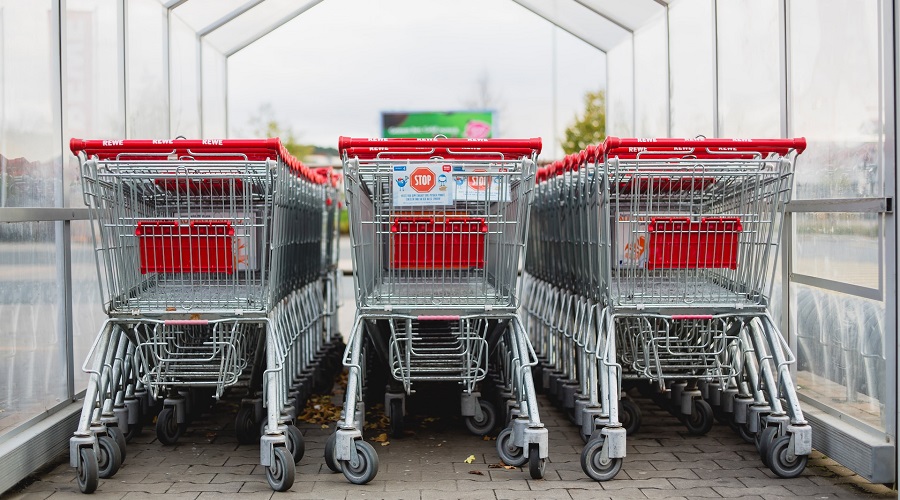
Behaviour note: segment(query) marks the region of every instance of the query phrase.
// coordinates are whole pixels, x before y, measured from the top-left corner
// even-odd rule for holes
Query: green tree
[[[298,141],[293,131],[290,127],[285,128],[273,117],[274,113],[270,104],[266,103],[261,106],[259,112],[251,120],[251,125],[253,129],[253,134],[255,137],[280,138],[285,148],[294,156],[302,161],[314,151],[314,146],[310,145],[302,144]]]
[[[585,109],[582,116],[576,116],[574,123],[567,127],[562,145],[563,151],[568,154],[579,152],[589,145],[601,143],[606,137],[605,127],[606,123],[606,99],[604,90],[599,90],[595,92],[588,92],[585,96]]]

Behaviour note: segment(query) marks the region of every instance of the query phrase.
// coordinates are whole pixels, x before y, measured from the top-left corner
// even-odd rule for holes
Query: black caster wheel
[[[691,435],[706,435],[711,429],[714,422],[714,418],[711,407],[705,400],[699,399],[694,399],[692,407],[692,411],[690,415],[685,415],[682,421]]]
[[[305,440],[300,430],[296,427],[292,425],[287,425],[285,430],[286,444],[288,449],[291,453],[295,464],[299,463],[303,457],[305,452]]]
[[[109,436],[100,436],[98,439],[98,445],[99,453],[96,458],[98,469],[98,476],[105,479],[113,477],[118,471],[122,463],[121,452],[115,440]]]
[[[488,402],[483,400],[479,400],[482,413],[482,417],[479,421],[475,416],[465,417],[465,424],[467,428],[471,433],[480,436],[488,435],[494,428],[496,424],[496,413],[493,406]]]
[[[254,420],[254,408],[247,406],[243,406],[239,410],[235,419],[235,432],[238,443],[247,445],[251,444],[258,443],[260,437],[259,426]]]
[[[403,403],[403,399],[392,399],[390,402],[390,406],[388,410],[388,415],[390,423],[390,433],[392,437],[397,438],[402,437],[404,428]]]
[[[528,458],[530,478],[535,479],[543,479],[546,467],[546,459],[539,458],[539,446],[535,443],[529,444],[529,460]]]
[[[274,447],[274,456],[272,465],[266,467],[266,478],[268,483],[272,490],[282,492],[289,490],[292,486],[294,482],[296,470],[292,455],[285,447]]]
[[[582,451],[581,458],[581,465],[583,470],[587,476],[596,481],[605,481],[610,480],[618,474],[622,467],[622,458],[615,458],[603,457],[603,448],[605,440],[605,436],[600,436],[589,441]]]
[[[126,458],[126,451],[127,439],[125,434],[120,427],[116,426],[108,426],[107,429],[107,434],[114,439],[119,448],[121,456],[121,461],[124,462]]]
[[[496,444],[497,451],[500,458],[506,465],[520,467],[524,465],[528,459],[524,458],[524,452],[523,448],[517,446],[513,443],[512,436],[512,429],[507,427],[501,431],[497,437]]]
[[[79,460],[76,471],[77,481],[80,491],[85,494],[93,493],[97,489],[99,481],[99,468],[97,456],[92,447],[82,447],[79,451]]]
[[[777,439],[768,446],[768,467],[777,475],[782,478],[793,478],[798,476],[802,473],[806,466],[808,461],[808,455],[790,455],[790,435],[786,435]]]
[[[632,400],[628,398],[620,399],[619,410],[619,420],[626,431],[626,435],[630,436],[638,432],[640,428],[642,419],[642,413],[638,405]]]
[[[756,434],[755,444],[760,455],[761,460],[764,465],[769,466],[768,459],[769,450],[772,444],[778,438],[778,427],[774,426],[766,427]]]
[[[360,439],[355,441],[357,460],[355,465],[350,461],[340,461],[340,465],[345,476],[351,483],[361,485],[370,482],[376,475],[378,471],[378,457],[374,448],[368,443]]]
[[[341,472],[341,467],[339,463],[335,460],[334,455],[334,451],[336,438],[336,434],[332,434],[327,440],[324,449],[324,456],[326,465],[331,471],[336,473]]]
[[[156,426],[157,437],[160,442],[165,445],[174,445],[182,435],[186,428],[186,423],[179,424],[176,420],[174,408],[170,407],[166,407],[158,414]]]

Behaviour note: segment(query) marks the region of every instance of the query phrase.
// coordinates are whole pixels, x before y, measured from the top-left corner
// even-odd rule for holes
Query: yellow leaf
[[[388,438],[387,433],[382,433],[377,436],[373,438],[372,437],[372,441],[377,442],[384,443],[388,441]]]
[[[469,457],[465,459],[465,463],[470,464],[474,462],[475,461],[475,457],[474,455],[470,455]]]
[[[328,429],[329,427],[330,426],[326,424],[322,424],[321,427],[323,429]]]

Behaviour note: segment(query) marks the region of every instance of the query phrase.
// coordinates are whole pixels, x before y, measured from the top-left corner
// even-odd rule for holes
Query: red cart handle
[[[257,139],[210,139],[140,140],[136,139],[116,140],[88,140],[74,138],[70,139],[70,149],[76,156],[83,151],[87,157],[95,156],[102,160],[114,160],[119,154],[128,154],[131,159],[150,160],[173,154],[180,158],[194,154],[221,154],[223,159],[238,159],[245,156],[251,161],[274,160],[280,158],[293,170],[311,182],[318,184],[324,184],[329,181],[328,176],[323,173],[312,170],[288,152],[279,138]]]
[[[638,154],[647,152],[656,153],[668,153],[707,157],[711,155],[718,158],[720,154],[727,155],[731,154],[738,155],[742,153],[760,153],[764,155],[771,153],[786,155],[793,149],[800,155],[806,148],[806,139],[802,137],[790,139],[734,139],[722,138],[700,139],[656,138],[629,138],[607,137],[603,144],[598,146],[597,157],[605,156],[632,157]]]
[[[542,143],[541,138],[519,139],[478,139],[456,138],[452,139],[444,138],[391,138],[387,139],[375,138],[354,138],[342,136],[339,139],[339,151],[343,152],[351,148],[385,148],[381,151],[389,151],[393,149],[407,149],[411,148],[426,149],[448,149],[477,152],[493,152],[504,149],[513,149],[533,151],[540,154]]]

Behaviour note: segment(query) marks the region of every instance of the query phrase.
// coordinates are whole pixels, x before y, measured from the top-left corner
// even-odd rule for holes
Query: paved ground
[[[454,499],[635,498],[845,498],[896,497],[896,492],[869,483],[817,453],[802,477],[789,480],[777,479],[760,461],[753,445],[746,444],[726,426],[718,425],[704,437],[689,436],[677,421],[648,400],[638,399],[645,415],[639,434],[629,438],[628,455],[622,471],[614,480],[602,484],[589,480],[580,469],[581,440],[567,418],[542,397],[542,417],[550,432],[551,455],[544,480],[531,480],[527,470],[500,468],[493,441],[470,435],[458,417],[440,417],[433,412],[447,409],[433,402],[454,400],[451,394],[431,394],[433,401],[410,401],[411,416],[406,437],[382,443],[375,441],[384,430],[378,411],[370,412],[366,434],[380,455],[379,475],[367,486],[350,485],[341,474],[332,474],[323,463],[323,444],[331,431],[326,424],[300,423],[306,438],[306,454],[298,468],[297,479],[289,494],[273,494],[258,463],[258,447],[238,445],[233,435],[234,402],[220,401],[213,414],[195,421],[177,446],[164,447],[149,429],[128,446],[128,459],[114,479],[102,480],[92,499],[138,499],[285,498],[346,499],[354,498],[424,499]],[[1,497],[5,500],[80,498],[72,469],[62,461]],[[328,415],[312,408],[312,420]],[[473,454],[474,463],[464,462]]]
[[[706,437],[690,436],[676,419],[646,399],[637,399],[645,415],[639,434],[630,437],[624,468],[614,480],[602,484],[589,480],[581,470],[579,459],[583,444],[576,429],[563,414],[541,396],[541,415],[550,432],[550,459],[544,480],[531,480],[527,470],[502,468],[496,455],[495,442],[470,435],[459,418],[442,416],[457,413],[458,394],[424,387],[409,403],[410,417],[405,438],[379,442],[385,423],[376,407],[370,413],[366,434],[380,455],[379,475],[366,486],[349,485],[342,474],[332,474],[323,463],[323,446],[331,430],[327,400],[317,399],[320,409],[310,406],[307,421],[299,424],[306,437],[306,453],[299,466],[296,481],[289,494],[274,494],[267,485],[259,460],[258,446],[239,446],[232,431],[236,400],[223,400],[207,415],[194,422],[176,447],[161,446],[150,428],[128,445],[126,462],[114,478],[102,481],[92,499],[212,499],[231,498],[352,499],[373,498],[396,499],[526,499],[729,498],[765,499],[806,497],[819,499],[887,497],[896,498],[897,494],[882,486],[871,484],[817,452],[801,478],[780,480],[761,464],[754,446],[745,443],[726,426],[716,425]],[[1,496],[0,500],[86,498],[80,494],[65,455],[57,463]],[[345,304],[341,311],[342,332],[348,332],[353,318],[352,280],[345,278],[341,292]],[[349,243],[342,239],[342,268],[350,268]],[[464,462],[471,454],[475,460],[470,464]]]

